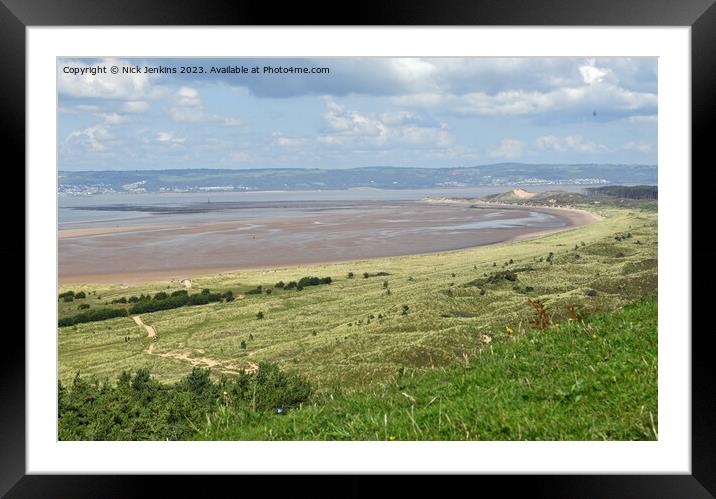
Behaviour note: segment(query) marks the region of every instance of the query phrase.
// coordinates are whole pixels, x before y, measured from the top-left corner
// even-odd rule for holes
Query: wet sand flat
[[[207,221],[176,217],[176,223],[149,224],[60,229],[58,233],[59,283],[134,283],[167,279],[179,279],[201,274],[416,254],[452,250],[522,239],[589,223],[595,219],[589,213],[558,209],[408,202],[388,202],[372,203],[356,202],[317,206],[306,203],[298,207],[266,206],[265,214],[260,210],[253,212],[251,217],[243,217],[241,211],[219,206],[223,217]]]

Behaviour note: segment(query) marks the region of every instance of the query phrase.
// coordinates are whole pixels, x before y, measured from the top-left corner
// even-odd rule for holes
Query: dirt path
[[[145,353],[161,357],[174,359],[182,361],[188,362],[193,366],[207,367],[211,368],[218,367],[221,372],[231,374],[239,374],[241,369],[234,364],[206,357],[191,357],[186,353],[174,352],[154,353],[156,332],[154,327],[143,322],[140,316],[134,316],[133,319],[136,324],[145,328],[149,337],[151,342]],[[259,367],[254,363],[249,363],[248,367],[244,368],[248,374],[256,371]]]
[[[136,324],[143,327],[146,330],[151,342],[146,352],[152,354],[154,350],[155,344],[156,331],[154,327],[149,325],[144,324],[140,316],[134,316],[133,319]]]

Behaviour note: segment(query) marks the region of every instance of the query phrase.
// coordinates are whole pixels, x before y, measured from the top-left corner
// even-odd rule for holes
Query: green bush
[[[190,301],[190,297],[186,295],[178,295],[176,296],[169,296],[161,300],[140,300],[129,309],[129,313],[134,314],[149,313],[161,310],[165,310],[177,308],[187,305]]]
[[[82,299],[86,298],[86,296],[85,292],[81,291],[82,292],[79,292],[74,295],[75,299]]]
[[[73,316],[61,318],[58,321],[58,327],[64,327],[82,323],[92,322],[105,320],[118,317],[127,317],[128,313],[126,309],[100,308],[81,313]]]
[[[223,378],[212,382],[209,369],[195,368],[176,384],[162,384],[152,378],[148,370],[140,368],[134,376],[124,371],[114,384],[100,381],[96,378],[81,378],[78,374],[69,386],[58,383],[58,439],[63,440],[186,440],[194,437],[207,420],[207,415],[223,407],[239,413],[268,412],[283,411],[308,401],[312,391],[310,384],[301,376],[284,373],[276,365],[261,363],[255,373],[243,372],[234,379]]]
[[[188,296],[188,305],[192,306],[197,305],[203,305],[209,303],[209,294],[204,294],[203,292],[200,294],[193,294]]]

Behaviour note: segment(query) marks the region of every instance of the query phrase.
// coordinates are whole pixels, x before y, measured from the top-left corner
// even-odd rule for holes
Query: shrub
[[[84,291],[80,291],[74,295],[75,299],[82,299],[86,298],[86,295]]]
[[[597,296],[597,291],[592,289],[585,291],[585,295],[591,297]]]
[[[90,308],[90,304],[82,303],[84,304],[80,304],[79,307],[80,310],[88,309]]]
[[[112,300],[111,303],[114,304],[126,304],[127,302],[127,301],[126,297],[120,297],[120,298]]]
[[[370,274],[368,272],[364,272],[363,275],[364,278],[366,278],[370,277]]]
[[[249,295],[255,295],[260,294],[262,293],[262,289],[260,286],[256,288],[248,291],[244,294]]]
[[[167,293],[162,291],[155,294],[153,298],[155,300],[163,300],[167,298],[168,297]]]
[[[174,384],[162,384],[152,378],[148,370],[140,368],[134,376],[124,371],[115,383],[101,382],[96,378],[80,378],[79,373],[69,387],[58,383],[58,440],[190,440],[206,423],[208,414],[230,405],[237,411],[275,411],[280,408],[284,411],[308,401],[312,392],[310,384],[302,376],[286,373],[273,364],[261,363],[255,373],[241,373],[236,378],[212,381],[209,369],[195,368],[186,376]]]
[[[63,302],[70,302],[74,301],[74,295],[64,295],[62,299]]]
[[[547,313],[544,305],[541,301],[528,299],[528,303],[534,308],[535,314],[535,318],[530,322],[541,331],[542,331],[552,324],[551,318]]]
[[[285,283],[283,281],[279,281],[273,286],[276,288],[283,289],[285,287]]]
[[[347,275],[348,280],[349,279],[352,279],[354,277],[354,273],[353,272],[349,272]]]
[[[100,309],[96,309],[69,317],[65,317],[58,320],[58,327],[64,327],[77,324],[105,320],[118,317],[128,317],[127,309],[101,308]]]
[[[182,295],[186,296],[188,295],[188,291],[184,289],[182,290],[177,290],[171,293],[171,296],[182,296]]]
[[[407,305],[402,305],[402,308],[401,315],[407,315],[409,311],[409,306]]]
[[[272,293],[272,289],[271,288],[267,288],[269,289],[266,289],[265,293],[267,294],[271,294]]]
[[[302,286],[302,287],[315,285],[319,285],[320,283],[320,278],[316,277],[302,277],[298,282],[298,286]]]
[[[65,292],[58,295],[59,300],[60,299],[63,299],[67,297],[71,297],[74,298],[74,291],[70,291],[72,290]]]
[[[260,363],[253,380],[255,384],[255,397],[251,392],[253,391],[251,385],[246,395],[251,398],[256,410],[275,410],[279,408],[287,408],[296,407],[308,400],[312,392],[309,382],[299,375],[291,375],[283,372],[276,364]]]
[[[162,300],[157,300],[141,299],[129,309],[129,313],[133,314],[148,313],[156,311],[177,308],[184,306],[191,303],[191,299],[195,296],[202,296],[200,295],[193,295],[190,297],[186,295],[179,295],[168,297]]]
[[[127,300],[129,304],[130,303],[137,303],[139,301],[139,297],[133,295]]]
[[[264,313],[261,311],[259,311],[256,315],[257,320],[261,320],[264,319]]]
[[[209,295],[211,293],[210,289],[206,288],[204,288],[203,290],[202,288],[201,294],[205,295]]]
[[[240,343],[240,348],[242,349],[246,349],[247,347],[246,343],[243,339]]]
[[[388,288],[389,284],[387,280],[384,280],[383,283],[383,288],[386,289]]]
[[[202,293],[200,294],[193,294],[188,297],[188,304],[193,306],[196,305],[203,305],[209,303],[209,294]]]

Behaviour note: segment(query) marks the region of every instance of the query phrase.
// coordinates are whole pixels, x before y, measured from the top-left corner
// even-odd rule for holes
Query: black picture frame
[[[11,181],[18,193],[25,182],[18,165],[25,162],[25,28],[33,26],[107,26],[162,25],[185,26],[212,25],[465,25],[534,26],[691,26],[692,109],[692,163],[713,171],[711,138],[708,125],[716,116],[716,0],[578,0],[502,1],[408,0],[335,5],[331,8],[301,3],[236,2],[201,0],[136,0],[108,2],[88,0],[0,0],[0,62],[1,80],[0,113],[4,158],[13,158],[13,172],[6,168],[4,174],[17,176]],[[681,333],[686,339],[692,328],[692,475],[688,475],[480,477],[482,481],[498,486],[503,494],[528,489],[530,496],[567,497],[712,497],[716,492],[716,427],[712,353],[708,343],[714,327],[698,328],[687,323]],[[157,481],[153,485],[189,493],[188,477],[74,476],[25,475],[25,378],[24,337],[5,329],[3,346],[6,353],[0,380],[0,494],[9,497],[129,497],[143,493],[146,480]],[[695,217],[709,209],[705,170],[693,185],[692,212]],[[22,243],[0,244],[0,251],[6,262],[26,261],[24,238]],[[330,491],[332,480],[302,477],[297,490]],[[340,485],[341,495],[368,493],[374,487],[353,476],[351,485]],[[713,271],[706,270],[692,286],[693,310],[701,310],[697,291],[702,279],[709,282]],[[708,259],[714,251],[705,246],[692,244],[692,262]],[[7,223],[12,234],[24,233],[25,218],[16,214]],[[411,480],[412,487],[422,487],[422,479]],[[279,485],[275,478],[264,478],[269,484]],[[223,483],[234,477],[217,477]]]

